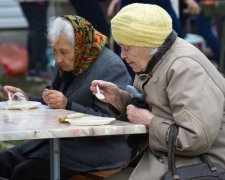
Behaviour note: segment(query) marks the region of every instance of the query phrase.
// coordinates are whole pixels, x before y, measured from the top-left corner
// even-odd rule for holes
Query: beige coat
[[[177,38],[175,42],[163,57],[161,61],[157,64],[153,70],[153,76],[149,78],[148,74],[141,74],[135,78],[134,86],[143,92],[146,96],[146,101],[152,104],[152,112],[155,116],[150,124],[149,133],[149,148],[133,172],[130,178],[132,180],[155,180],[160,179],[161,175],[167,170],[167,132],[170,125],[174,122],[179,125],[179,132],[176,144],[177,148],[176,153],[179,157],[175,158],[177,167],[184,165],[197,163],[200,159],[192,157],[206,152],[212,161],[221,163],[225,168],[225,120],[224,116],[225,102],[225,83],[224,79],[214,66],[198,49],[179,38]],[[128,100],[129,96],[122,90],[124,103]]]

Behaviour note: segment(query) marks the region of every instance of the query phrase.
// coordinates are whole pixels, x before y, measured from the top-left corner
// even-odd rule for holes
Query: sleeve
[[[198,155],[207,151],[213,144],[219,132],[219,131],[223,117],[224,97],[222,92],[202,66],[197,62],[189,59],[183,60],[179,59],[170,68],[167,74],[167,82],[168,82],[166,90],[173,118],[173,120],[165,119],[162,117],[155,116],[150,124],[149,133],[151,144],[156,147],[166,151],[167,147],[167,135],[169,130],[169,126],[174,122],[179,125],[179,132],[177,137],[176,146],[177,150],[176,153],[182,155],[191,156]]]
[[[121,89],[125,89],[128,84],[132,84],[132,81],[130,76],[127,70],[125,65],[119,57],[119,59],[115,58],[112,58],[111,63],[107,65],[107,66],[104,70],[101,75],[101,78],[102,80],[111,82],[115,84]]]
[[[116,56],[111,56],[107,57],[107,56],[104,58],[110,58],[103,63],[101,68],[99,67],[98,73],[95,78],[96,78],[116,84],[119,88],[124,89],[125,89],[126,85],[131,84],[131,78],[129,75],[125,66],[120,58]],[[95,115],[100,116],[110,116],[109,110],[107,104],[99,100],[93,95],[92,94],[93,100],[93,105],[90,107],[84,106],[75,102],[72,102],[71,106],[71,110],[73,110],[81,112]]]
[[[120,90],[120,96],[122,97],[121,101],[122,99],[122,103],[123,105],[122,106],[123,108],[121,112],[119,112],[116,108],[109,104],[108,107],[109,111],[117,120],[128,121],[130,121],[127,118],[126,112],[126,108],[128,104],[128,102],[132,99],[132,95],[127,92],[123,90]]]
[[[30,101],[37,101],[43,103],[41,104],[45,104],[43,100],[42,99],[42,98],[35,96],[31,94],[27,93],[28,96]]]

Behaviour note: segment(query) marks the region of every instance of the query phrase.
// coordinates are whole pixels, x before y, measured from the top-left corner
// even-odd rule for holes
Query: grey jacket
[[[61,166],[78,172],[89,171],[119,167],[127,163],[131,156],[131,150],[127,143],[127,136],[111,136],[107,137],[97,137],[75,138],[69,138],[61,139],[60,143],[61,147]],[[113,82],[122,88],[131,83],[131,79],[122,60],[118,56],[108,49],[105,48],[96,61],[92,64],[90,68],[78,77],[74,77],[74,79],[67,89],[64,94],[72,103],[70,110],[101,116],[109,116],[106,104],[99,101],[90,91],[90,85],[93,79],[100,79]],[[29,157],[43,159],[49,161],[49,144],[47,140],[33,140],[19,146],[19,149],[24,153],[28,154]],[[60,84],[60,88],[63,88],[64,84]],[[58,66],[56,66],[55,73],[58,70]],[[57,82],[57,79],[53,80]]]

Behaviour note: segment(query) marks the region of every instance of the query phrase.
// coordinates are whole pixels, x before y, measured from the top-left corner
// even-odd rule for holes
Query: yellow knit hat
[[[162,8],[156,5],[145,4],[137,3],[133,3],[121,9],[111,21],[112,30],[112,34],[116,42],[122,44],[127,45],[131,45],[141,47],[147,47],[156,48],[160,47],[168,36],[172,31],[172,20],[169,14]]]

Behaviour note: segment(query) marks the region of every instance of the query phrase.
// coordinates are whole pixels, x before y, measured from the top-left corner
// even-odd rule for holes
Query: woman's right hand
[[[93,80],[91,84],[90,89],[94,95],[97,93],[96,86],[98,85],[101,92],[105,97],[102,101],[110,104],[116,108],[116,109],[120,111],[122,108],[122,103],[120,94],[118,86],[110,82],[108,82],[100,80]]]
[[[201,9],[199,5],[196,1],[197,0],[185,0],[185,2],[188,7],[188,13],[190,13],[192,15],[198,15],[200,13]]]
[[[30,100],[29,99],[27,95],[24,91],[19,88],[12,86],[7,86],[7,85],[3,87],[3,100],[8,100],[8,94],[9,92],[14,94],[18,92],[22,93],[26,99],[26,100]]]

